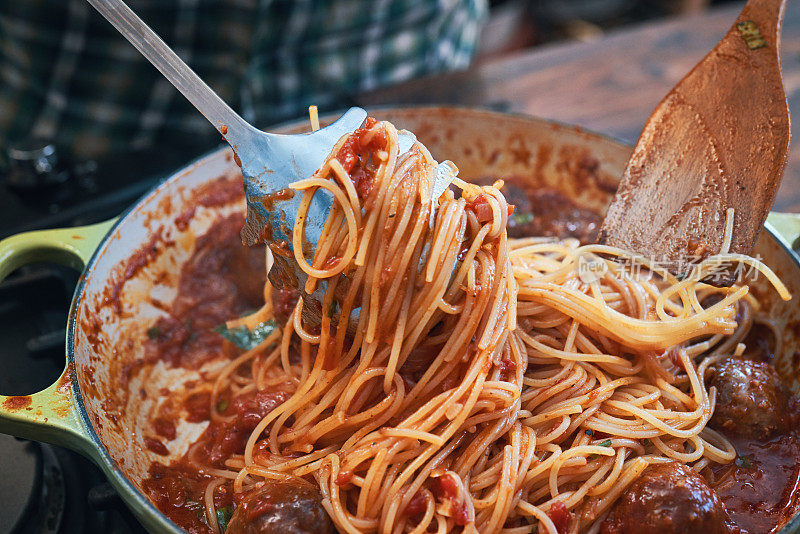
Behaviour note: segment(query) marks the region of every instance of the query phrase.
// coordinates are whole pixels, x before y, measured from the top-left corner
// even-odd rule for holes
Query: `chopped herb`
[[[160,337],[161,337],[162,333],[163,333],[160,327],[158,326],[154,326],[150,328],[146,332],[149,339],[156,339]]]
[[[225,398],[221,398],[218,402],[217,404],[217,408],[218,412],[223,413],[227,409],[229,405],[229,401]]]
[[[587,461],[591,461],[597,458],[599,456],[596,454],[592,453],[587,456]]]
[[[224,507],[216,509],[216,515],[218,524],[221,532],[225,532],[230,520],[233,513],[232,506],[229,505]]]
[[[587,429],[586,428],[585,433],[587,436],[591,436],[593,435],[593,431],[591,429]]]
[[[332,300],[328,308],[328,315],[329,317],[333,317],[338,313],[339,307],[338,301],[334,300]]]
[[[735,461],[735,464],[740,467],[746,468],[750,468],[752,467],[752,463],[749,457],[744,455],[738,455]]]
[[[647,446],[651,445],[652,442],[647,438],[646,437],[643,441],[643,445]]]
[[[687,277],[689,273],[681,273],[675,276],[678,281],[682,281]]]
[[[214,331],[222,336],[238,347],[245,350],[249,350],[257,346],[273,333],[277,326],[275,320],[269,320],[256,326],[252,331],[243,326],[232,329],[228,329],[225,324],[217,326]]]
[[[607,439],[603,441],[598,445],[605,447],[611,447],[612,443],[612,441],[611,439]]]
[[[522,225],[527,224],[533,221],[534,217],[533,213],[526,213],[522,212],[524,213],[515,214],[510,217],[510,220],[516,225]]]
[[[205,507],[202,504],[196,501],[190,499],[186,499],[184,503],[184,507],[190,510],[195,511],[201,510]]]

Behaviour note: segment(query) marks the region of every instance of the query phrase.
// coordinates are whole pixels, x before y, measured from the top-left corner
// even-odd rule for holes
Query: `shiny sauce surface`
[[[789,399],[787,416],[791,422],[789,432],[779,433],[764,440],[748,437],[727,435],[738,455],[734,462],[726,465],[712,464],[708,482],[721,497],[731,517],[744,534],[758,534],[778,531],[797,511],[800,488],[800,396],[795,394]],[[772,364],[775,357],[775,335],[767,325],[754,322],[743,341],[747,348],[745,355],[748,359]]]
[[[758,534],[770,532],[786,522],[794,513],[798,489],[798,473],[800,473],[800,441],[796,434],[777,436],[765,442],[745,438],[731,439],[739,456],[731,465],[715,465],[712,469],[714,476],[709,482],[722,499],[732,519],[742,531],[751,534]]]

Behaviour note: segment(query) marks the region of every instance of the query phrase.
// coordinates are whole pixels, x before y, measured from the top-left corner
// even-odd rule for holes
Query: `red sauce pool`
[[[161,318],[148,331],[148,338],[145,342],[145,359],[148,364],[163,360],[168,366],[194,368],[219,354],[223,347],[223,338],[212,329],[232,318],[259,307],[263,302],[263,286],[265,282],[265,256],[262,248],[246,248],[241,245],[239,235],[244,219],[240,214],[220,220],[208,233],[198,239],[196,252],[182,267],[177,296],[169,309],[169,316]]]
[[[798,475],[800,471],[800,441],[796,435],[781,435],[763,443],[745,439],[731,439],[740,457],[735,463],[723,466],[716,465],[712,468],[715,479],[711,485],[721,497],[731,517],[744,533],[761,534],[774,531],[777,525],[781,525],[794,513],[798,490]]]
[[[573,237],[579,239],[584,244],[596,242],[596,238],[603,220],[602,215],[594,210],[580,206],[562,192],[547,188],[530,188],[524,178],[514,176],[504,179],[504,186],[501,190],[509,204],[514,205],[514,211],[509,213],[508,226],[508,237],[549,236],[561,238]],[[478,185],[489,185],[495,182],[494,178],[475,181]],[[476,210],[480,220],[481,216]]]

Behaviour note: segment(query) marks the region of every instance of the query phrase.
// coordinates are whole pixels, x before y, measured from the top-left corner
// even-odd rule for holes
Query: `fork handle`
[[[103,16],[173,84],[213,125],[218,130],[229,139],[229,135],[255,129],[235,112],[144,22],[121,0],[86,0]]]

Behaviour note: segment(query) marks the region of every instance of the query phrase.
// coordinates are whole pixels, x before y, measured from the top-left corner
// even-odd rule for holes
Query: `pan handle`
[[[20,396],[0,396],[0,432],[35,440],[53,443],[71,448],[91,456],[93,447],[75,409],[71,370],[67,365],[56,383],[37,393]],[[81,270],[85,268],[95,250],[116,221],[112,219],[98,224],[72,228],[36,231],[16,235],[0,241],[0,281],[21,266],[35,262],[55,262]]]
[[[766,226],[783,241],[788,248],[796,254],[800,255],[800,213],[770,212],[766,221]]]

